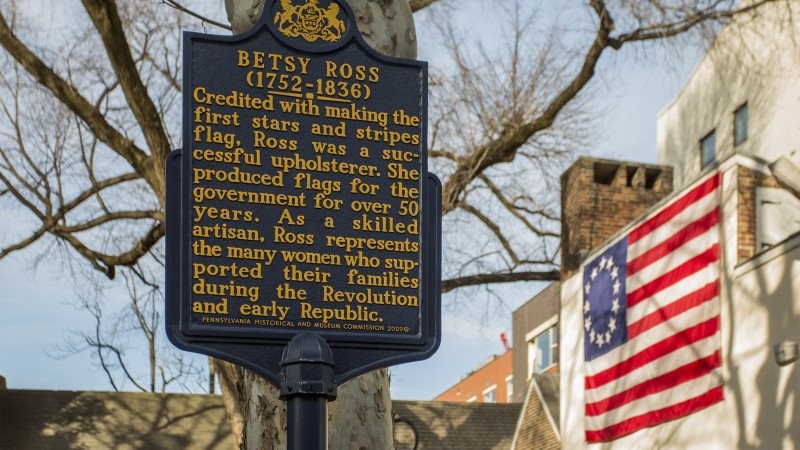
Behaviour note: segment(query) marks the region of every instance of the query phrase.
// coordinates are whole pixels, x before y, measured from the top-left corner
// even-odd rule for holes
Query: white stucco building
[[[719,283],[721,370],[724,400],[687,416],[604,443],[586,444],[584,422],[584,352],[583,267],[604,251],[615,237],[586,254],[578,268],[562,280],[560,313],[561,409],[560,425],[563,448],[632,449],[728,449],[743,448],[788,449],[800,448],[800,362],[779,367],[773,357],[773,345],[785,340],[800,342],[800,201],[775,181],[768,164],[783,155],[800,164],[800,3],[795,1],[791,17],[783,6],[762,11],[758,17],[749,17],[724,28],[681,92],[663,111],[658,120],[658,163],[673,168],[674,193],[654,206],[652,210],[678,196],[697,179],[713,171],[721,172],[719,237],[720,255],[720,279]],[[638,223],[635,219],[614,236],[621,236]]]

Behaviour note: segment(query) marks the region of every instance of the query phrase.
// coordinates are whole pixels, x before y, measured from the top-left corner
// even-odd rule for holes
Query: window
[[[748,107],[747,103],[744,103],[735,110],[734,115],[734,146],[737,146],[747,140],[748,136]]]
[[[507,404],[512,402],[513,390],[513,380],[512,376],[508,376],[505,380],[506,384],[506,390],[507,396],[506,400]]]
[[[558,363],[558,331],[557,324],[550,327],[536,337],[528,343],[529,377],[534,373],[542,372],[554,365]]]
[[[496,397],[497,387],[496,385],[492,385],[492,386],[483,391],[483,402],[486,403],[496,403]]]
[[[472,403],[476,401],[477,399],[478,398],[474,395],[472,395],[465,401],[468,403]]]
[[[705,136],[700,140],[701,162],[701,168],[704,168],[711,164],[715,159],[715,130],[713,130]]]
[[[769,248],[783,241],[800,230],[800,201],[786,190],[781,188],[756,187],[755,198],[756,202],[755,219],[756,243],[755,253]]]

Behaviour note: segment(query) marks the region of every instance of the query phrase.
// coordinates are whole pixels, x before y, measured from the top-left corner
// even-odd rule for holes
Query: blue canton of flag
[[[585,266],[583,279],[584,299],[583,311],[584,315],[584,338],[585,360],[589,361],[608,352],[621,345],[627,341],[627,333],[626,312],[627,308],[626,295],[626,269],[627,239],[624,239],[609,248],[589,264]]]

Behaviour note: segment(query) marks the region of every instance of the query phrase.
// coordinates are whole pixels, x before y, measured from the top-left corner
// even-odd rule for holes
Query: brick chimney
[[[628,223],[642,215],[645,211],[672,191],[673,173],[671,166],[656,165],[582,157],[561,175],[561,276],[564,280],[576,270],[587,253],[604,242]]]

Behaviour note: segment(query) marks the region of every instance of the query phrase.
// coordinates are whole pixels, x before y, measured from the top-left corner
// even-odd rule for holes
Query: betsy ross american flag
[[[583,280],[584,339],[586,372],[585,383],[585,425],[587,442],[597,442],[611,440],[638,430],[685,416],[722,400],[722,388],[719,325],[719,235],[720,173],[715,173],[705,177],[648,216],[619,240],[585,266]]]

